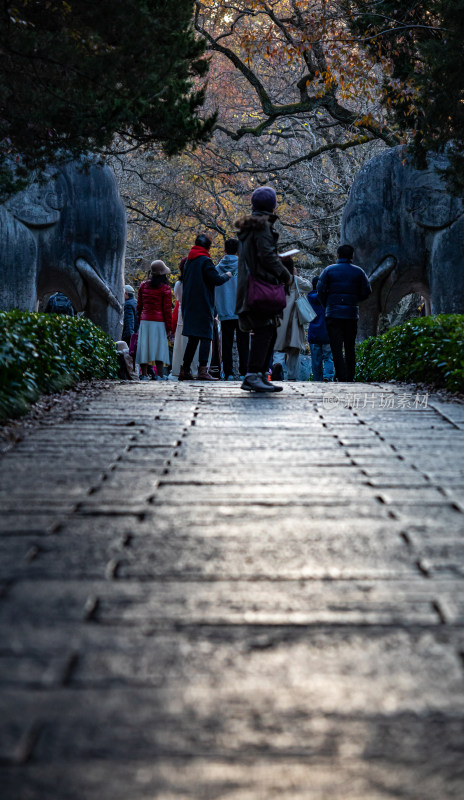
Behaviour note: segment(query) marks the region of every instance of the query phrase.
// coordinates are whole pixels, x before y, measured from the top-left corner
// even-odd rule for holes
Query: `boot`
[[[265,381],[260,373],[256,373],[245,376],[240,388],[247,391],[253,391],[261,393],[271,393],[277,390],[278,391],[277,387],[266,381]]]
[[[193,376],[190,370],[190,369],[186,372],[183,365],[182,365],[179,372],[178,381],[190,380],[194,380]]]
[[[206,366],[199,366],[197,380],[202,381],[217,381],[218,379],[209,374],[208,370]]]
[[[271,388],[273,392],[279,392],[283,391],[283,386],[278,386],[269,380],[266,374],[261,373],[260,375],[261,375],[263,381],[267,386]]]

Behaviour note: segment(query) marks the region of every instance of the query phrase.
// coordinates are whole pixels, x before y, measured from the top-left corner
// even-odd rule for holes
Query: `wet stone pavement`
[[[108,384],[99,395],[81,403],[66,420],[55,424],[52,414],[1,460],[0,582],[0,798],[4,800],[319,800],[463,800],[464,786],[464,405],[411,394],[390,386],[292,384],[280,396],[249,396],[236,384],[167,384]]]

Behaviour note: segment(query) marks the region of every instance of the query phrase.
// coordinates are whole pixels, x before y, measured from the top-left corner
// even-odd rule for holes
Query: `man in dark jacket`
[[[133,286],[127,285],[124,288],[125,292],[124,319],[122,339],[129,345],[130,345],[131,336],[138,331],[139,324],[137,314],[137,306],[134,294]]]
[[[210,347],[213,339],[213,329],[215,298],[215,287],[227,282],[232,276],[231,271],[220,275],[214,266],[209,254],[212,241],[208,234],[202,233],[195,239],[195,246],[191,249],[184,265],[182,302],[183,336],[188,336],[188,342],[185,350],[183,363],[180,369],[178,380],[193,380],[190,370],[192,361],[199,343],[199,359],[198,380],[218,380],[209,374],[207,367]]]
[[[338,259],[336,263],[327,267],[320,276],[317,286],[318,296],[326,308],[325,315],[328,334],[334,361],[337,381],[350,382],[354,381],[356,363],[355,356],[355,345],[359,312],[359,303],[367,298],[372,290],[366,274],[361,268],[353,264],[354,248],[350,245],[341,245],[337,252]]]
[[[311,355],[311,363],[313,380],[319,382],[324,381],[328,382],[333,381],[334,373],[334,366],[325,317],[325,309],[320,300],[316,290],[318,281],[318,277],[312,278],[313,291],[308,294],[307,298],[313,309],[316,314],[315,319],[310,322],[308,329],[308,339]]]

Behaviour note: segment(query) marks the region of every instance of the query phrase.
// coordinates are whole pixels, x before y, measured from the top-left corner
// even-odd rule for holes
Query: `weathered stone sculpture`
[[[366,164],[354,181],[342,221],[341,240],[355,247],[355,261],[367,271],[373,286],[372,297],[361,305],[359,333],[362,338],[376,334],[379,314],[390,312],[405,295],[415,291],[430,300],[432,313],[464,313],[464,203],[448,193],[444,182],[435,167],[443,169],[447,166],[446,156],[430,155],[428,170],[419,171],[406,159],[403,148],[395,148],[376,157]]]
[[[76,311],[83,311],[95,323],[116,339],[120,338],[122,327],[123,299],[123,273],[126,233],[126,214],[111,168],[93,163],[89,165],[74,161],[56,170],[50,169],[47,182],[33,183],[25,191],[15,195],[0,207],[0,309],[35,310],[38,298],[49,292],[60,291],[69,297]]]

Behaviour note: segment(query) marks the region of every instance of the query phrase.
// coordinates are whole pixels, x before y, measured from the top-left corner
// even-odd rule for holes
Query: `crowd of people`
[[[153,261],[148,279],[140,285],[136,302],[134,289],[126,284],[123,339],[133,356],[133,377],[136,377],[135,364],[140,365],[141,380],[165,379],[165,366],[170,365],[171,375],[181,381],[197,379],[203,381],[234,380],[233,344],[235,339],[238,353],[238,366],[242,389],[261,393],[282,391],[281,379],[299,380],[300,356],[306,342],[305,322],[309,322],[307,338],[310,350],[313,379],[317,381],[353,381],[355,373],[355,345],[360,303],[369,296],[371,289],[366,273],[353,263],[354,251],[350,245],[342,245],[338,250],[337,262],[329,266],[309,283],[298,275],[291,255],[278,255],[278,234],[275,228],[277,199],[273,187],[265,186],[253,191],[251,213],[236,222],[237,237],[225,241],[225,254],[216,266],[209,255],[213,239],[206,233],[199,233],[188,255],[180,262],[178,279],[174,287],[176,304],[173,313],[171,289],[168,278],[170,270],[162,260]],[[221,338],[220,359],[217,343]],[[222,359],[222,370],[216,363]]]

